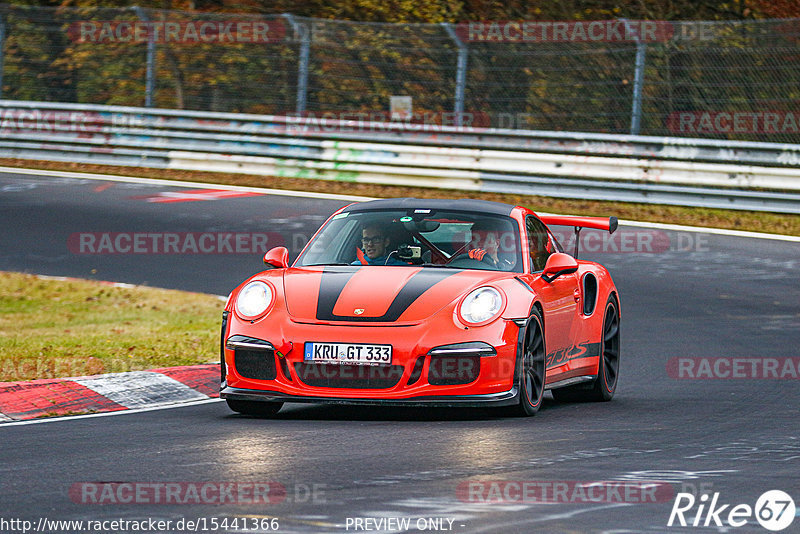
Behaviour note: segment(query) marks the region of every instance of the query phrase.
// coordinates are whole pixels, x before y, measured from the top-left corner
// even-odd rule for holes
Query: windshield
[[[384,265],[402,267],[413,266],[522,272],[522,264],[520,254],[518,225],[511,217],[445,210],[382,210],[380,211],[344,212],[335,216],[317,235],[298,259],[297,266],[332,265]]]

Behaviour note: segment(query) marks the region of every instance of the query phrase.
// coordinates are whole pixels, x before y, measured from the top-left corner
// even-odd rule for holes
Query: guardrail
[[[75,104],[0,100],[0,157],[253,174],[382,184],[418,186],[559,197],[796,213],[800,213],[800,145],[559,132],[488,129],[359,120],[341,120]]]

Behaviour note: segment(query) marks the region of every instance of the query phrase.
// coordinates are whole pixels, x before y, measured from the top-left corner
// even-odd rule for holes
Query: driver
[[[374,223],[364,226],[362,230],[361,249],[357,249],[357,255],[358,259],[351,264],[355,265],[407,265],[407,263],[403,262],[396,258],[392,257],[389,247],[390,241],[381,225]]]

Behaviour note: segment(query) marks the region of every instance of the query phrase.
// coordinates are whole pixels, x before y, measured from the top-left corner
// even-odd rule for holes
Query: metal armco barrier
[[[560,197],[794,213],[800,213],[800,145],[580,133],[448,127],[397,122],[388,123],[92,105],[0,100],[0,157],[236,173]]]

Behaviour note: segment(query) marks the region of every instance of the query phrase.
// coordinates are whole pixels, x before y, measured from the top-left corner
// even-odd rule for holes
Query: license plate
[[[386,345],[332,343],[305,342],[304,361],[345,364],[366,365],[390,365],[392,361],[392,345]]]

